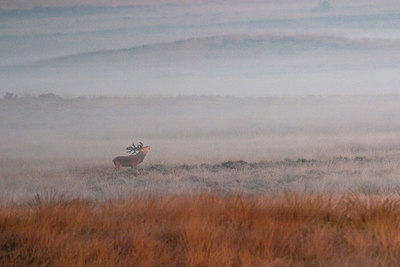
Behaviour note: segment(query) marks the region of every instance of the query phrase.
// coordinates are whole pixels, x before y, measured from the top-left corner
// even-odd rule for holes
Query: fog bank
[[[8,1],[0,3],[0,95],[8,91],[26,95],[53,92],[63,96],[93,96],[108,95],[127,96],[150,95],[178,96],[185,95],[283,96],[371,94],[398,93],[399,75],[400,7],[396,1],[332,1],[325,5],[312,0],[294,1],[188,1],[119,1],[111,3],[78,0],[73,2],[41,1],[12,3]]]
[[[146,160],[156,163],[209,162],[234,159],[258,160],[309,155],[343,155],[366,151],[370,153],[388,150],[397,153],[400,128],[400,95],[376,96],[321,97],[283,98],[191,97],[112,97],[63,99],[50,94],[39,97],[23,97],[0,100],[0,153],[3,158],[58,159],[91,159],[95,162],[111,162],[112,157],[125,153],[124,148],[133,142],[141,141],[153,147]]]

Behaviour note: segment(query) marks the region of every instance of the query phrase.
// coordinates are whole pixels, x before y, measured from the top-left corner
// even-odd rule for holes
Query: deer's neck
[[[148,152],[141,151],[140,152],[134,155],[131,155],[131,157],[135,157],[141,159],[139,158],[144,158],[147,153]]]

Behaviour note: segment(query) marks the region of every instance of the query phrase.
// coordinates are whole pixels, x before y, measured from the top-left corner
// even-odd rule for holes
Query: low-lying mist
[[[332,97],[272,98],[200,97],[111,97],[63,99],[50,94],[39,97],[25,97],[0,100],[1,116],[0,125],[2,158],[71,159],[111,160],[114,156],[125,153],[124,148],[132,142],[141,141],[152,148],[147,160],[154,162],[176,162],[242,159],[263,160],[277,155],[283,157],[296,153],[300,155],[315,153],[327,154],[343,153],[364,145],[371,149],[394,149],[400,129],[400,123],[397,119],[400,114],[400,99],[399,95],[375,96]]]
[[[290,154],[297,150],[317,151],[330,148],[330,144],[337,146],[368,144],[372,146],[385,142],[396,142],[400,124],[396,118],[400,115],[400,97],[396,95],[381,96],[327,97],[279,98],[193,97],[159,97],[135,98],[109,97],[89,99],[85,98],[64,99],[51,96],[29,97],[1,100],[1,155],[6,158],[53,158],[57,159],[74,158],[98,159],[111,158],[116,155],[125,153],[123,149],[133,141],[141,141],[153,148],[148,160],[163,162],[171,162],[193,160],[197,158],[203,160],[219,158],[246,157],[256,158],[253,153],[262,159],[275,154]]]
[[[17,93],[37,93],[48,91],[65,96],[90,95],[113,95],[117,96],[158,95],[170,96],[191,95],[226,95],[258,97],[263,96],[282,96],[327,95],[378,94],[395,92],[397,85],[400,81],[398,77],[400,44],[398,40],[348,38],[331,35],[291,34],[284,35],[264,34],[236,34],[176,40],[172,42],[163,42],[120,49],[102,50],[43,60],[27,64],[0,66],[0,79],[3,87]]]
[[[54,192],[74,196],[105,199],[130,194],[154,194],[210,192],[270,193],[291,190],[306,192],[373,192],[394,193],[398,191],[400,132],[400,96],[394,95],[341,97],[337,96],[323,97],[312,96],[299,98],[250,98],[198,96],[184,97],[136,97],[60,98],[50,93],[36,97],[7,97],[0,100],[0,178],[3,200],[28,200],[37,193]],[[140,141],[152,147],[143,163],[136,169],[115,170],[111,160],[117,156],[126,154],[124,147]]]

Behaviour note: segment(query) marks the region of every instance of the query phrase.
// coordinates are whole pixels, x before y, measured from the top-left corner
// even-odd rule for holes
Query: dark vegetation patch
[[[103,165],[94,167],[90,166],[82,168],[77,168],[70,171],[75,175],[96,177],[94,176],[102,176],[106,175],[110,178],[114,179],[123,174],[134,177],[145,176],[151,174],[155,174],[168,175],[196,171],[204,171],[214,173],[230,171],[243,171],[280,168],[285,167],[289,168],[304,165],[315,166],[327,164],[339,164],[353,161],[353,162],[362,164],[367,162],[380,161],[380,159],[374,159],[363,156],[355,156],[352,160],[347,157],[340,156],[335,158],[326,160],[321,160],[301,158],[295,159],[287,159],[279,161],[269,161],[247,162],[243,160],[231,161],[226,161],[216,164],[210,164],[206,163],[200,164],[182,164],[178,165],[166,164],[161,164],[141,165],[134,168],[124,168],[117,170],[110,166],[105,166]],[[321,174],[312,173],[314,174],[311,176],[320,176]]]

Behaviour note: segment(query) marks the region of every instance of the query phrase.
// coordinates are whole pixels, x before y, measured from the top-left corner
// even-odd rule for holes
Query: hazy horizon
[[[194,95],[225,95],[259,97],[264,96],[345,95],[399,93],[400,47],[400,5],[395,1],[321,1],[307,0],[298,2],[284,1],[278,3],[271,1],[178,1],[115,1],[111,4],[105,1],[80,0],[72,1],[7,1],[0,2],[0,93],[30,94],[37,95],[49,92],[68,97],[109,95],[114,96],[162,95],[167,96]]]

